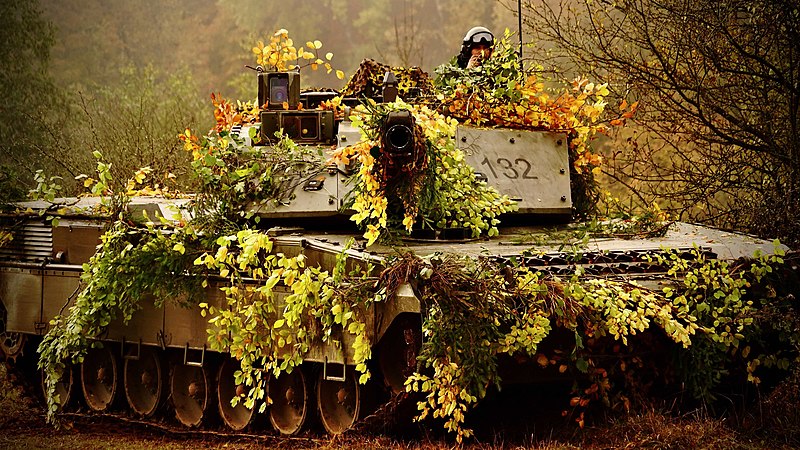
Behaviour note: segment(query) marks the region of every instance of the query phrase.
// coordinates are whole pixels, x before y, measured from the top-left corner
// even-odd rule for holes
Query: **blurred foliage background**
[[[115,176],[129,177],[132,169],[149,165],[157,173],[167,168],[178,176],[187,163],[176,136],[186,127],[207,131],[213,124],[210,93],[221,93],[224,97],[251,100],[257,95],[254,73],[243,66],[256,61],[250,50],[258,39],[265,40],[282,27],[297,41],[319,40],[324,43],[323,53],[334,52],[333,65],[350,76],[365,57],[396,65],[417,65],[429,72],[459,52],[461,39],[468,29],[479,24],[501,32],[508,27],[516,30],[517,19],[513,11],[500,3],[420,0],[342,0],[265,2],[253,0],[230,2],[218,0],[147,0],[136,2],[121,0],[7,0],[0,7],[0,22],[4,36],[0,53],[0,73],[4,100],[0,106],[0,202],[25,197],[37,169],[63,177],[64,194],[77,193],[76,175],[94,171],[93,150],[99,150],[111,164]],[[345,82],[328,73],[306,71],[303,86],[341,88]]]
[[[139,2],[120,0],[40,0],[44,18],[55,25],[52,72],[59,80],[67,84],[93,82],[106,85],[118,83],[118,68],[130,65],[140,67],[149,64],[165,73],[187,68],[197,82],[199,91],[204,96],[213,91],[221,91],[224,96],[247,97],[254,95],[255,83],[239,81],[242,75],[251,75],[243,66],[254,62],[250,50],[256,41],[270,36],[278,29],[285,28],[296,41],[321,40],[324,44],[324,52],[333,52],[335,66],[351,75],[363,58],[371,58],[393,65],[417,65],[429,71],[458,52],[461,39],[468,29],[479,24],[501,32],[507,27],[517,29],[517,18],[512,10],[498,2],[467,2],[451,0],[339,0],[266,2],[257,0],[230,2],[218,0],[146,0]],[[340,88],[343,82],[330,75],[308,71],[304,85]]]

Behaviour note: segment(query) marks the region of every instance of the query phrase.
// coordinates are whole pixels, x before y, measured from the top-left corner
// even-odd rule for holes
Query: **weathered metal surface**
[[[163,347],[166,345],[165,336],[163,332],[164,328],[164,309],[156,307],[153,300],[149,295],[137,301],[140,309],[133,314],[130,321],[125,325],[122,317],[118,317],[109,324],[107,334],[101,339],[119,342],[124,342],[123,354],[132,346],[145,345]]]
[[[74,266],[67,270],[45,270],[43,282],[44,300],[42,304],[42,313],[39,332],[42,335],[49,327],[49,323],[56,315],[65,315],[69,313],[69,309],[74,303],[80,289],[80,279],[81,271],[75,270]]]
[[[224,293],[220,291],[220,284],[211,284],[209,288],[198,294],[201,298],[181,299],[180,303],[173,301],[164,302],[164,337],[166,347],[183,348],[187,347],[194,350],[202,350],[208,346],[208,334],[206,330],[210,327],[208,321],[211,316],[202,317],[201,308],[193,306],[202,303],[206,303],[217,309],[225,307]]]
[[[562,253],[566,251],[584,252],[643,251],[660,251],[667,248],[691,248],[695,246],[705,248],[717,255],[718,258],[727,260],[753,256],[754,252],[774,253],[774,247],[772,242],[743,234],[723,231],[699,225],[677,222],[668,227],[664,236],[631,239],[611,237],[591,237],[585,245],[576,238],[566,241],[555,232],[569,230],[571,226],[550,226],[533,222],[527,227],[500,228],[500,236],[455,243],[445,241],[405,242],[404,248],[421,256],[445,252],[478,257],[486,255],[507,256],[519,255],[523,251],[530,253]],[[380,255],[395,254],[396,250],[392,247],[374,245],[369,248],[370,252]],[[324,234],[323,239],[344,239],[344,236]],[[312,232],[306,235],[306,239],[312,239],[317,235]]]
[[[41,322],[42,298],[42,281],[39,270],[8,267],[0,267],[0,299],[7,309],[6,332],[36,333],[36,323]]]
[[[103,232],[103,224],[83,221],[67,220],[59,222],[59,226],[52,229],[52,257],[53,261],[67,264],[81,264],[87,262],[93,256],[97,249],[97,245],[100,244],[100,237]]]
[[[519,214],[570,214],[572,205],[571,198],[567,137],[564,133],[546,132],[533,133],[517,130],[491,129],[478,129],[459,125],[456,134],[456,145],[465,152],[465,161],[478,172],[486,176],[488,184],[497,188],[499,192],[518,202]]]
[[[261,216],[276,218],[300,218],[333,216],[338,215],[339,205],[339,173],[330,174],[326,169],[301,177],[285,181],[292,194],[276,205],[272,201],[262,205],[253,205],[252,211]],[[314,185],[314,189],[309,188]]]

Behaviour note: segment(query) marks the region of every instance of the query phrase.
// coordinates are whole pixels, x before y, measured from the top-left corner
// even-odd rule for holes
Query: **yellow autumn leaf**
[[[339,80],[344,79],[344,72],[340,70],[336,70],[336,75]]]
[[[332,52],[328,52],[327,54],[326,52],[325,58],[329,61],[333,58],[333,54]]]
[[[363,236],[368,240],[367,247],[371,245],[376,241],[380,235],[380,231],[374,224],[369,224],[366,231]]]
[[[322,46],[322,42],[318,40],[315,40],[313,43],[313,47],[316,49],[320,49]]]
[[[414,224],[414,217],[409,215],[406,215],[402,222],[408,232],[411,232],[413,224]]]

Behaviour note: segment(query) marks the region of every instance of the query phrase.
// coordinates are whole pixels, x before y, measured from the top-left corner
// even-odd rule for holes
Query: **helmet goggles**
[[[493,36],[490,32],[483,31],[473,34],[467,41],[463,42],[468,45],[472,45],[483,44],[491,46],[493,43]]]

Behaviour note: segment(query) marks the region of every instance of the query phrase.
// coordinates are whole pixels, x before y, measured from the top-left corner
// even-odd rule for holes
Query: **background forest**
[[[485,25],[500,35],[505,28],[517,32],[516,1],[477,2],[418,0],[223,1],[9,0],[0,3],[0,90],[0,201],[21,198],[33,185],[36,170],[63,177],[64,194],[76,193],[75,175],[93,172],[95,149],[112,162],[114,175],[125,179],[139,167],[149,165],[155,174],[175,173],[179,186],[188,160],[176,135],[186,127],[203,130],[212,127],[210,93],[246,100],[255,96],[253,74],[243,66],[254,62],[249,48],[281,27],[299,41],[319,39],[334,56],[333,65],[350,76],[364,57],[395,65],[417,65],[429,72],[456,54],[465,31],[475,25]],[[524,0],[522,9],[526,67],[553,81],[569,80],[581,73],[598,82],[609,82],[610,108],[639,101],[639,110],[624,130],[598,143],[607,155],[600,186],[632,210],[657,202],[675,218],[776,237],[796,247],[800,233],[800,86],[800,12],[796,1],[771,0],[757,4],[741,0],[585,2],[580,0]],[[303,85],[339,88],[344,82],[317,72],[305,75]]]
[[[3,97],[0,148],[3,156],[0,166],[1,198],[20,198],[30,187],[36,170],[63,177],[65,189],[74,189],[74,175],[93,172],[95,162],[91,152],[98,149],[113,165],[113,174],[124,179],[139,167],[150,165],[155,173],[171,171],[179,177],[188,163],[177,135],[186,128],[208,130],[213,123],[210,93],[221,93],[225,98],[252,99],[256,96],[255,75],[243,65],[255,63],[251,48],[283,27],[298,41],[319,40],[324,43],[323,53],[334,52],[333,65],[350,76],[365,57],[396,65],[419,65],[429,72],[458,53],[464,32],[478,23],[499,31],[518,23],[513,13],[500,3],[490,2],[357,0],[289,1],[284,2],[199,0],[190,2],[174,0],[132,2],[124,0],[44,0],[36,1],[12,0],[1,3],[0,18],[4,36],[0,56]],[[303,77],[303,86],[340,88],[345,84],[334,75],[308,71]]]

